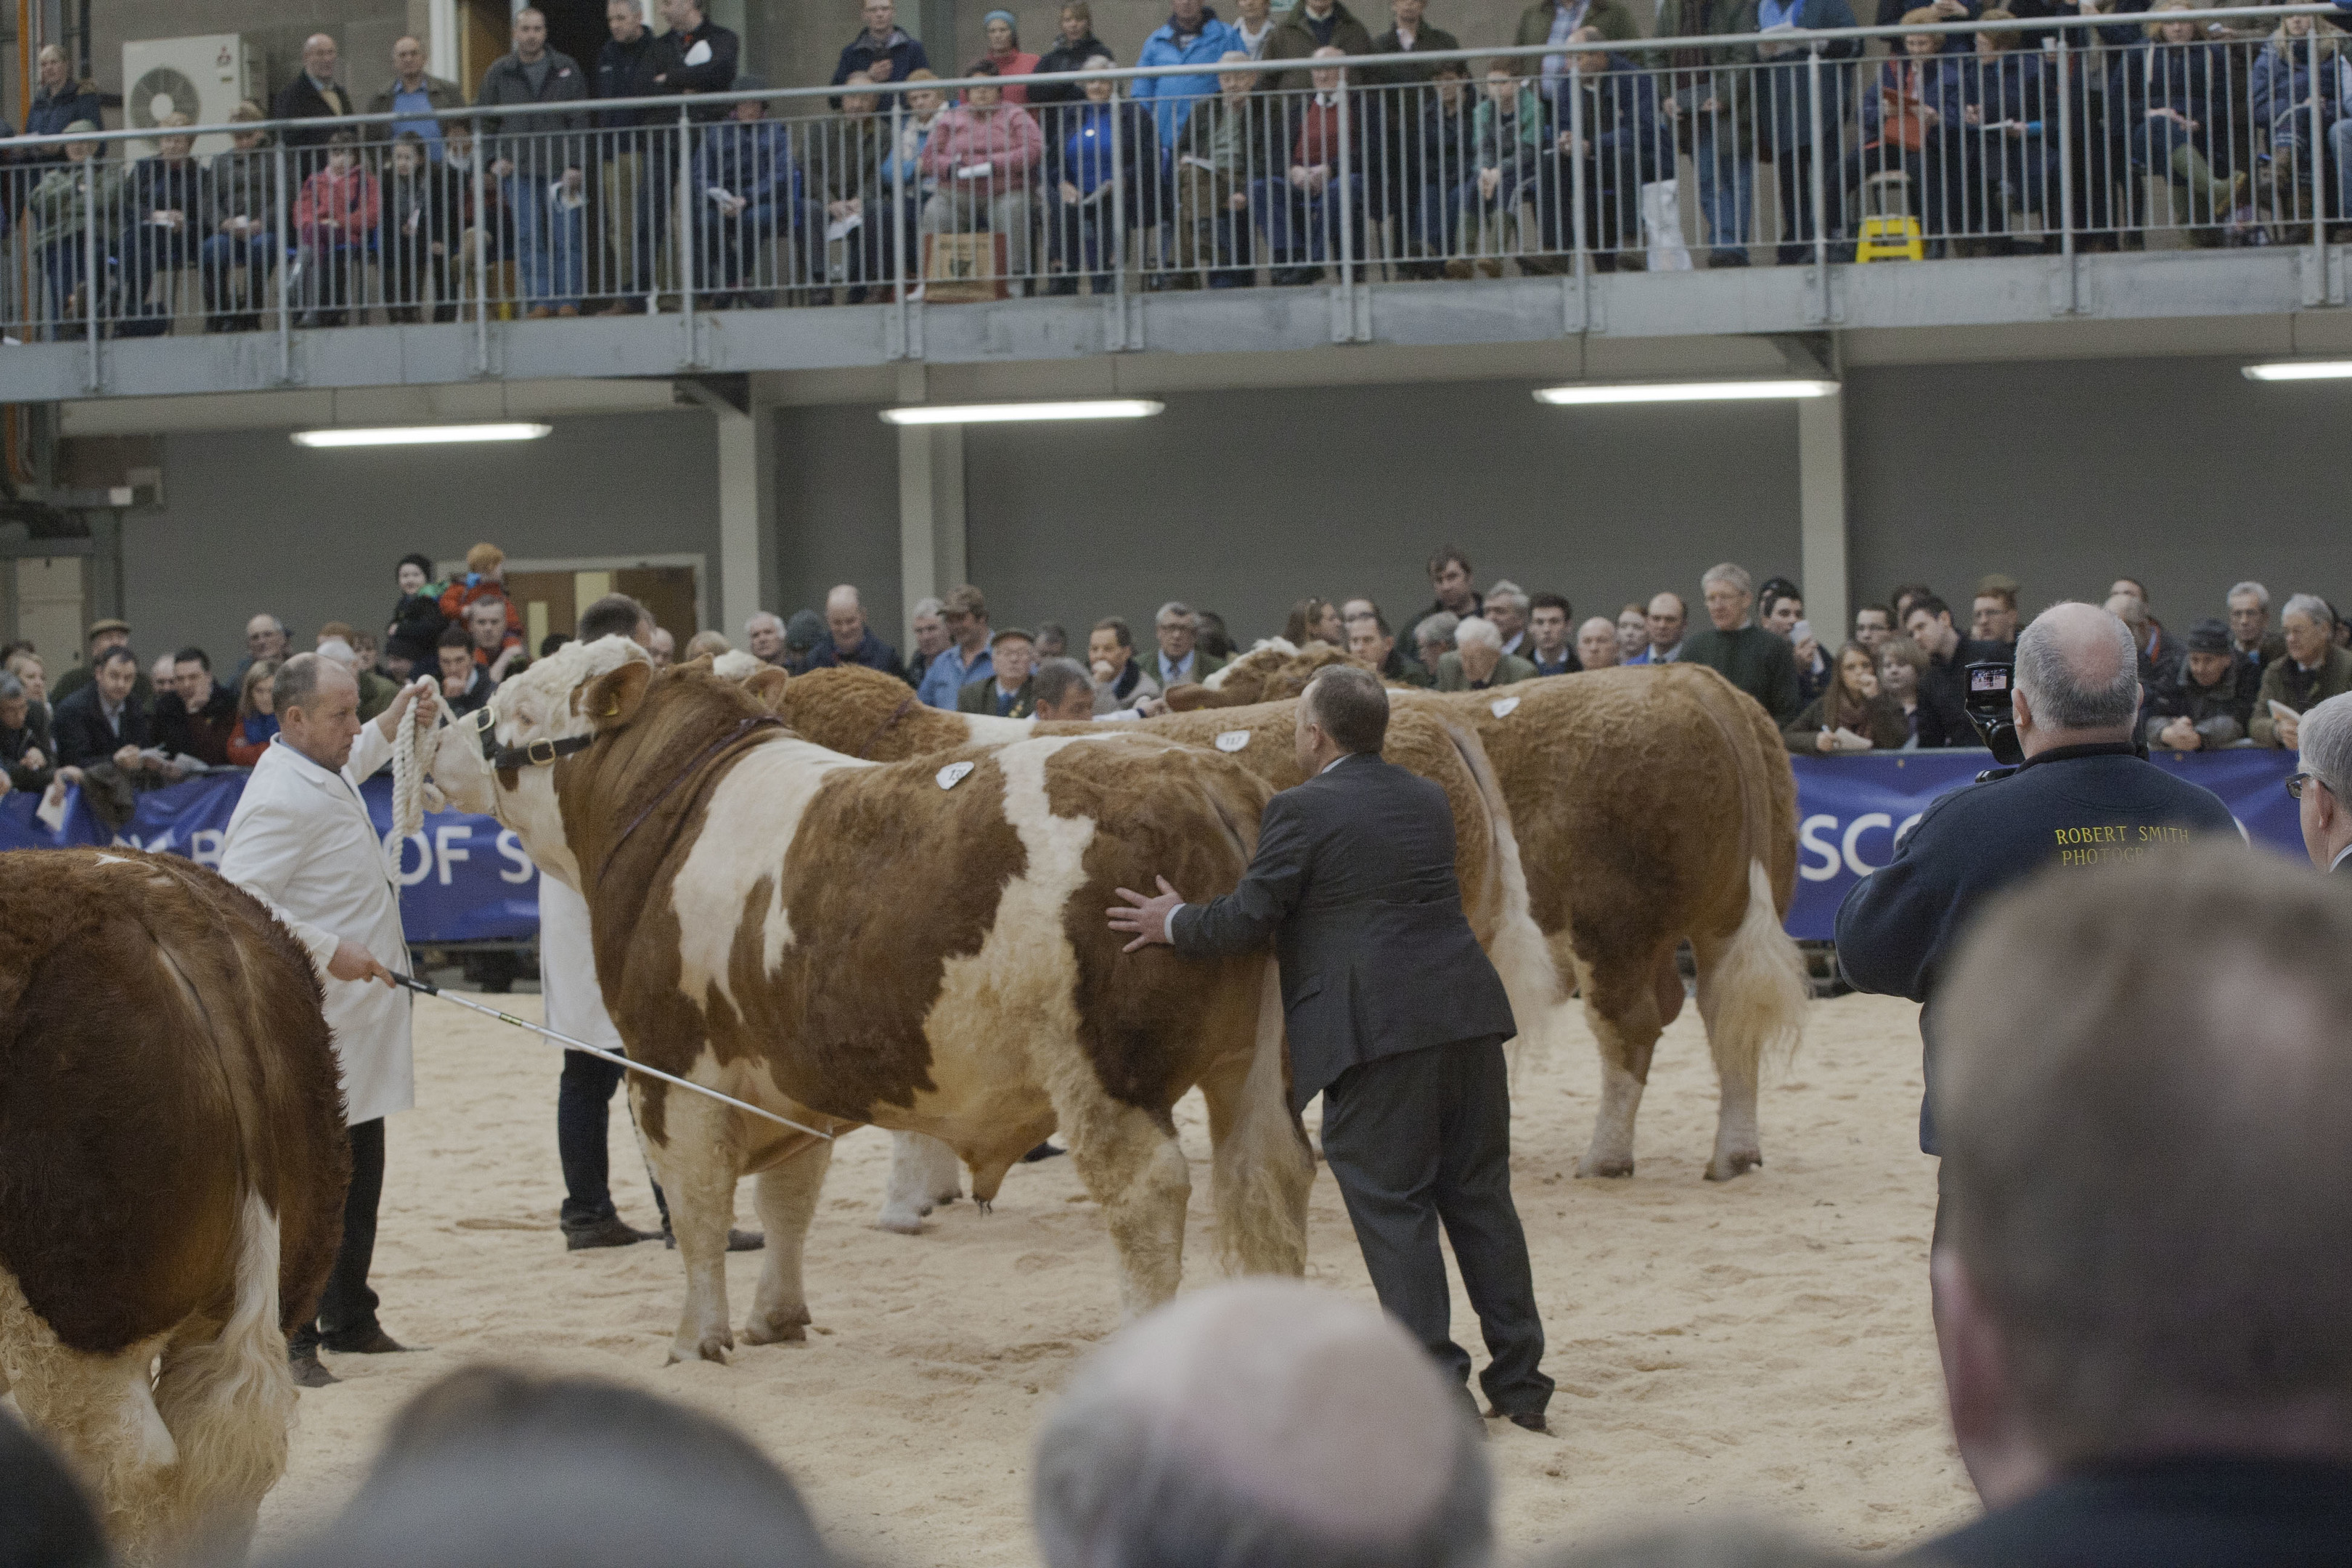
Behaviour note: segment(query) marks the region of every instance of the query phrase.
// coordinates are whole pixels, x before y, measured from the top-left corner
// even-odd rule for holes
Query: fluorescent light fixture
[[[2247,379],[2264,382],[2279,382],[2352,378],[2352,360],[2303,360],[2251,364],[2244,367],[2242,373]]]
[[[519,441],[541,438],[551,433],[551,426],[542,423],[487,423],[479,424],[378,427],[337,427],[294,432],[290,439],[299,446],[318,448],[384,447],[435,444]]]
[[[1596,384],[1565,385],[1537,390],[1533,395],[1538,402],[1558,405],[1571,405],[1815,398],[1836,394],[1840,384],[1826,380],[1747,380],[1716,382]]]
[[[882,409],[879,416],[886,422],[900,426],[1139,418],[1156,416],[1165,411],[1163,403],[1143,399],[1103,399],[1099,400],[949,405],[909,405]]]

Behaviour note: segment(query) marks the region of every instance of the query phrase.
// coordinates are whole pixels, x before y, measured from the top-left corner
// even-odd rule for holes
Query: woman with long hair
[[[257,764],[280,725],[273,710],[272,682],[280,666],[278,660],[261,659],[248,667],[241,681],[236,722],[226,743],[226,755],[232,766],[249,768]]]
[[[1310,596],[1296,603],[1291,608],[1283,637],[1295,647],[1303,648],[1309,640],[1319,640],[1344,650],[1348,643],[1337,603]]]
[[[1850,641],[1840,648],[1824,689],[1783,731],[1790,751],[1802,754],[1832,754],[1901,749],[1910,734],[1903,710],[1881,691],[1876,665],[1869,649]]]

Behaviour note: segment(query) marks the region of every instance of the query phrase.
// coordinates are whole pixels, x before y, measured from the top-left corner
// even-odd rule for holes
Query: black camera
[[[2014,665],[2008,661],[1983,661],[1965,665],[1965,706],[1969,718],[1997,762],[2007,767],[2015,767],[2024,761],[2016,728],[2011,696]]]

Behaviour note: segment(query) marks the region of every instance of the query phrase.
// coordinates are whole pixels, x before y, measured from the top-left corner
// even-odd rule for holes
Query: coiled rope
[[[425,701],[412,701],[393,739],[393,827],[397,837],[404,840],[421,832],[428,790],[419,755],[424,722],[435,709]],[[421,679],[420,686],[429,683],[429,677]]]

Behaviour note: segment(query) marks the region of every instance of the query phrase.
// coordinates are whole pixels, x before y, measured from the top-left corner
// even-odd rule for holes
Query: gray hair
[[[1507,579],[1499,579],[1486,591],[1486,601],[1488,605],[1512,608],[1525,616],[1529,606],[1528,595],[1516,584]]]
[[[2320,779],[2340,799],[2352,805],[2352,691],[2319,702],[2302,714],[2299,723],[2299,768]],[[0,686],[0,699],[6,696],[5,686]]]
[[[941,600],[936,596],[926,596],[916,603],[910,614],[910,620],[918,620],[925,618],[940,616],[944,607]]]
[[[1493,622],[1482,616],[1475,616],[1460,620],[1454,631],[1454,638],[1456,647],[1478,647],[1499,651],[1502,646],[1501,633]]]
[[[285,715],[293,708],[309,709],[316,693],[322,670],[341,668],[316,652],[293,655],[283,662],[272,679],[271,689],[273,710],[282,722]]]
[[[774,627],[781,635],[785,628],[783,620],[774,613],[762,610],[749,617],[745,625],[745,635],[747,638],[764,623]]]
[[[1066,657],[1053,657],[1042,660],[1032,674],[1034,707],[1058,706],[1073,689],[1094,690],[1090,672],[1076,660]]]
[[[2332,629],[2335,616],[2327,603],[2317,595],[2296,593],[2288,599],[2282,612],[2282,620],[2289,616],[2300,616],[2322,629]]]
[[[2148,614],[2146,601],[2136,595],[2119,594],[2110,596],[2104,606],[2108,614],[2114,615],[2136,635],[2148,624]]]
[[[1738,563],[1726,562],[1710,568],[1701,577],[1702,593],[1706,588],[1718,583],[1730,584],[1744,595],[1753,596],[1754,582],[1748,571]]]
[[[26,696],[26,689],[18,677],[13,673],[0,672],[0,702],[12,701]]]
[[[2126,625],[2112,613],[2068,600],[2043,611],[2020,636],[2015,651],[2015,683],[2024,693],[2039,722],[2053,729],[2088,730],[2126,728],[2134,722],[2140,699],[2137,647]],[[2073,613],[2077,609],[2096,616],[2096,622]]]
[[[2252,581],[2242,581],[2233,585],[2225,596],[2225,601],[2243,595],[2251,595],[2257,601],[2261,608],[2267,612],[2271,605],[2271,595],[2263,584]]]
[[[1417,645],[1433,644],[1447,648],[1453,647],[1458,628],[1462,623],[1461,618],[1449,612],[1441,611],[1423,619],[1414,629],[1414,639]]]
[[[1155,615],[1155,623],[1173,615],[1192,620],[1197,627],[1196,612],[1181,601],[1170,601],[1160,605]]]

